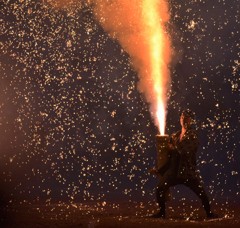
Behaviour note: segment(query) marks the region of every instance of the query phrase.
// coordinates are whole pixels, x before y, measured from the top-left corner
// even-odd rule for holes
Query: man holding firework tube
[[[165,218],[166,214],[165,212],[166,206],[165,206],[170,187],[181,184],[188,187],[200,198],[208,218],[213,218],[218,217],[211,212],[209,201],[208,197],[203,187],[200,176],[196,168],[196,154],[198,147],[199,143],[198,138],[196,132],[192,127],[194,121],[194,114],[191,110],[187,109],[182,112],[180,118],[181,130],[173,134],[169,139],[167,151],[169,155],[169,160],[163,166],[159,168],[155,168],[150,171],[151,173],[156,175],[161,176],[160,181],[157,187],[156,192],[156,196],[160,211],[152,216],[150,217],[159,218]]]

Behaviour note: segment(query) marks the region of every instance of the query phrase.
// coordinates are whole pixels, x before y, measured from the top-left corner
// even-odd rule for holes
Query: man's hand
[[[172,143],[168,143],[168,149],[171,150],[175,150],[176,148]]]

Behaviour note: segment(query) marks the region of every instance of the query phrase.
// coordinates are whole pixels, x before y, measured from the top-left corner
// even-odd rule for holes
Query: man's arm
[[[196,151],[199,145],[199,141],[197,135],[194,131],[189,131],[188,133],[182,141],[177,143],[176,144],[175,146],[179,153],[182,154],[190,153],[192,151]]]

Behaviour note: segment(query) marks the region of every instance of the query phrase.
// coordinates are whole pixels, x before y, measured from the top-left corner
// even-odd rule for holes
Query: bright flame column
[[[170,44],[168,37],[164,29],[164,24],[169,18],[168,13],[166,15],[159,11],[159,7],[165,7],[166,9],[164,12],[168,12],[167,8],[167,2],[163,0],[142,0],[142,12],[144,24],[146,29],[145,33],[147,37],[147,42],[149,46],[149,57],[150,59],[149,74],[151,82],[154,99],[155,104],[152,104],[154,108],[153,108],[155,123],[159,129],[161,135],[165,134],[166,111],[167,101],[167,90],[169,77],[168,64],[169,60]]]

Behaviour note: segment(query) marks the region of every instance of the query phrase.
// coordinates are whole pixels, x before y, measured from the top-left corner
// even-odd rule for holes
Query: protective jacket
[[[172,134],[171,138],[171,142],[175,147],[179,155],[178,158],[179,158],[178,165],[177,173],[177,177],[182,178],[187,178],[196,177],[198,174],[196,167],[196,155],[199,144],[199,141],[195,130],[191,129],[187,129],[181,141],[180,140],[181,131],[175,132],[177,133]]]

